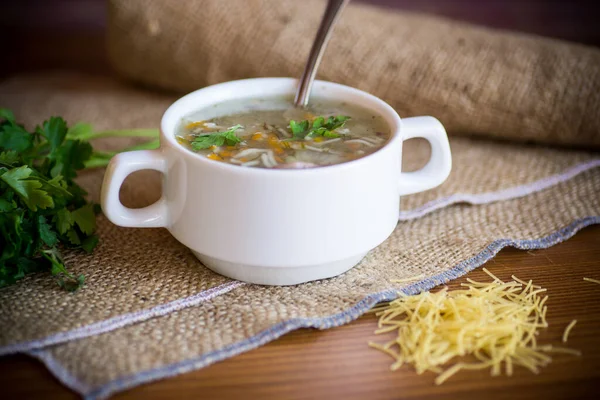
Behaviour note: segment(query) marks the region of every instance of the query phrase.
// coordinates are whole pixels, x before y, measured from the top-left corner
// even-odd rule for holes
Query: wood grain
[[[540,334],[539,342],[560,345],[563,330],[572,319],[579,320],[569,338],[568,346],[582,351],[582,357],[557,354],[551,364],[536,375],[523,368],[517,368],[513,377],[491,377],[484,371],[462,372],[440,386],[433,385],[434,374],[426,373],[420,376],[407,366],[393,373],[389,370],[390,358],[367,346],[367,341],[378,338],[373,334],[377,319],[372,315],[367,315],[345,326],[325,331],[305,329],[291,333],[263,347],[213,365],[201,370],[142,386],[116,395],[115,399],[147,399],[151,400],[179,398],[234,399],[242,398],[313,399],[317,398],[378,399],[516,399],[569,399],[588,398],[596,392],[600,376],[600,285],[583,281],[583,277],[600,279],[600,226],[586,228],[569,241],[548,249],[525,252],[507,248],[485,266],[503,280],[514,274],[523,279],[530,279],[548,289],[548,319],[550,327]],[[13,356],[0,359],[0,384],[6,399],[31,398],[72,399],[77,397],[57,382],[41,364],[24,356]],[[486,280],[486,275],[479,269],[449,284],[449,288],[455,288],[468,277]]]

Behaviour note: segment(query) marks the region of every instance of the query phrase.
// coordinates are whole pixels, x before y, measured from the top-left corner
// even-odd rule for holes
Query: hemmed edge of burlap
[[[593,159],[586,162],[571,167],[562,173],[549,176],[530,183],[512,187],[497,191],[475,194],[456,193],[446,197],[442,197],[431,201],[411,210],[400,212],[399,221],[406,221],[419,218],[439,209],[452,205],[460,203],[475,205],[487,204],[499,201],[520,198],[546,189],[558,184],[569,180],[586,171],[600,166],[600,159]]]
[[[41,349],[24,352],[24,353],[36,359],[45,365],[48,370],[64,385],[83,396],[93,390],[89,386],[81,382],[71,374],[56,361],[49,352],[46,352],[42,349]]]
[[[0,356],[26,352],[91,336],[104,333],[136,323],[142,322],[155,317],[159,317],[209,300],[245,284],[238,281],[231,282],[182,298],[144,310],[120,315],[67,331],[53,334],[40,339],[17,343],[0,348]],[[457,193],[452,195],[436,199],[414,209],[400,212],[399,221],[406,221],[419,218],[445,207],[460,203],[476,205],[488,204],[500,201],[520,198],[547,189],[553,186],[567,181],[586,171],[600,166],[600,159],[593,159],[568,168],[565,172],[549,176],[530,183],[516,186],[497,191],[474,194]]]
[[[191,296],[185,297],[147,309],[142,310],[131,313],[118,315],[104,320],[67,331],[54,334],[41,339],[13,344],[0,349],[0,356],[33,351],[42,348],[105,333],[136,323],[142,322],[152,318],[159,317],[190,307],[194,306],[235,289],[240,286],[246,285],[246,283],[233,280],[232,281],[197,293]]]
[[[122,378],[117,379],[94,389],[76,379],[53,358],[51,354],[43,349],[31,351],[25,353],[43,362],[51,373],[63,384],[81,395],[87,400],[96,400],[105,399],[118,392],[151,382],[200,369],[214,363],[257,348],[294,330],[305,328],[328,329],[346,324],[358,318],[379,302],[392,300],[397,298],[398,289],[390,289],[367,296],[351,307],[339,313],[320,318],[299,318],[281,322],[249,338],[195,358],[144,371]],[[581,229],[596,224],[600,224],[600,215],[581,218],[543,238],[535,239],[497,239],[472,258],[459,263],[447,271],[430,278],[419,281],[404,288],[402,292],[408,295],[416,294],[458,278],[486,263],[505,247],[511,247],[521,250],[544,249],[565,241],[572,237]]]

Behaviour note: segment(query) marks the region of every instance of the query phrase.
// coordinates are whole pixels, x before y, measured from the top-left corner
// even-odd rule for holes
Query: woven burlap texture
[[[231,281],[203,267],[187,249],[175,240],[163,229],[132,229],[116,227],[100,215],[98,219],[98,232],[101,242],[92,256],[73,251],[65,256],[71,271],[86,275],[86,287],[75,295],[64,293],[47,274],[29,276],[18,284],[0,291],[0,348],[11,345],[28,344],[21,350],[43,345],[35,342],[57,334],[86,329],[89,325],[124,315],[151,310],[160,305],[189,297],[206,290],[219,287]],[[78,121],[91,122],[98,129],[119,129],[157,126],[163,112],[173,98],[130,88],[106,78],[95,78],[61,73],[18,77],[0,85],[0,105],[12,108],[19,119],[31,127],[52,115],[62,115],[71,123]],[[596,157],[593,153],[566,151],[533,146],[527,147],[460,138],[452,139],[454,169],[447,183],[434,190],[403,199],[403,210],[414,209],[430,201],[458,193],[474,194],[492,192],[532,182],[558,173]],[[122,199],[127,204],[139,207],[157,199],[160,192],[160,179],[155,173],[134,175],[122,188]],[[409,141],[405,147],[405,167],[410,170],[422,165],[428,154],[428,147],[422,142]],[[97,201],[103,170],[97,170],[82,174],[80,181]],[[137,320],[127,319],[127,324],[152,317],[151,313]],[[65,336],[52,343],[68,340],[71,336]],[[104,143],[104,147],[114,147],[115,143]],[[95,334],[92,329],[82,335]],[[397,251],[404,248],[399,241]]]
[[[453,133],[464,133],[547,143],[600,146],[600,50],[556,40],[477,27],[440,18],[383,9],[352,2],[339,19],[318,74],[319,78],[347,84],[370,92],[386,100],[404,116],[434,114]],[[324,0],[178,0],[109,0],[108,48],[112,65],[122,76],[154,86],[182,91],[190,91],[206,85],[235,79],[265,76],[300,76],[324,7]]]
[[[484,249],[498,239],[528,240],[543,238],[576,221],[580,223],[544,241],[537,241],[537,245],[549,246],[565,239],[586,224],[584,218],[592,215],[600,216],[600,169],[594,169],[566,182],[524,198],[480,206],[460,205],[449,207],[419,219],[400,224],[388,240],[370,253],[358,267],[336,278],[290,287],[271,287],[245,285],[200,305],[111,332],[49,348],[42,353],[63,367],[60,374],[69,377],[68,385],[93,399],[149,381],[196,369],[266,343],[293,329],[310,326],[325,328],[349,322],[376,302],[376,298],[360,303],[364,298],[375,293],[408,285],[392,284],[389,280],[423,274],[427,278],[412,290],[425,289],[461,275],[479,265],[484,260],[463,263],[481,253],[483,260],[498,248]],[[520,244],[526,248],[536,248],[535,242]]]

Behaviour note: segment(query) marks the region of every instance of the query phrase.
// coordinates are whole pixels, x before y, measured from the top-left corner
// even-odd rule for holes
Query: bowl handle
[[[111,159],[104,176],[101,194],[101,206],[104,213],[109,220],[117,225],[125,227],[167,227],[167,203],[164,192],[158,201],[144,208],[132,209],[124,206],[119,199],[119,191],[126,177],[135,171],[149,169],[156,170],[166,174],[167,164],[162,151],[158,150],[147,150],[133,151],[117,154]]]
[[[422,116],[401,119],[403,123],[402,130],[403,141],[413,138],[424,138],[431,144],[431,157],[425,166],[419,170],[412,172],[405,172],[401,173],[400,184],[400,195],[407,195],[416,193],[431,189],[439,185],[445,181],[450,173],[452,165],[452,160],[450,147],[447,135],[444,127],[436,118],[429,116]]]

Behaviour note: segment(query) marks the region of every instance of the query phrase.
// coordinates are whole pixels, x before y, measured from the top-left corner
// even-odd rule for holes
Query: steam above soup
[[[240,100],[218,104],[209,110],[202,110],[183,119],[176,136],[177,141],[189,149],[212,160],[248,167],[287,169],[307,168],[339,164],[369,155],[384,146],[390,136],[389,128],[382,118],[365,109],[343,103],[315,100],[308,109],[296,109],[287,98],[258,99]]]

